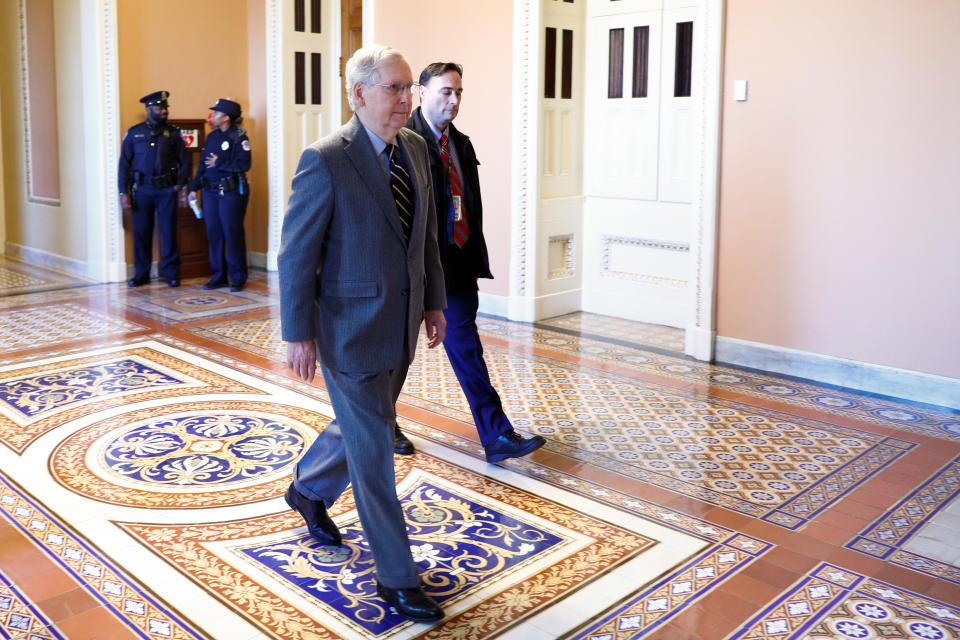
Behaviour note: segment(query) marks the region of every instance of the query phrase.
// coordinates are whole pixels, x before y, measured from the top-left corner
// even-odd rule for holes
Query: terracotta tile
[[[870,521],[874,520],[881,516],[885,509],[862,502],[855,497],[851,496],[830,507],[830,510],[840,512],[858,519]]]
[[[776,547],[763,556],[764,561],[778,566],[795,573],[804,573],[810,570],[818,561],[818,557],[822,557],[823,546],[818,545],[810,545],[814,549],[814,553],[806,553],[784,547]]]
[[[942,580],[935,580],[924,590],[924,595],[955,607],[960,606],[960,586],[955,585]]]
[[[824,525],[834,527],[851,535],[858,533],[867,527],[874,519],[856,517],[835,509],[829,509],[816,517],[815,521],[819,522]]]
[[[69,640],[98,640],[104,638],[109,634],[127,630],[127,626],[118,619],[105,607],[96,607],[74,616],[57,622],[57,626]]]
[[[870,576],[875,576],[887,563],[880,559],[852,550],[840,548],[823,558],[827,562]]]
[[[798,572],[790,571],[779,565],[769,562],[765,558],[756,561],[744,568],[743,573],[759,581],[777,588],[781,590],[794,583],[802,574]]]
[[[856,502],[867,506],[873,509],[879,514],[889,509],[907,494],[909,490],[894,491],[891,484],[886,491],[877,489],[872,486],[868,489],[866,488],[856,492],[850,497]]]
[[[726,615],[722,608],[722,603],[729,601],[729,598],[722,598],[710,607],[705,606],[703,600],[690,607],[681,614],[673,618],[666,629],[678,629],[690,633],[694,633],[696,638],[722,638],[739,625],[742,621],[736,619],[735,615]],[[746,603],[738,604],[734,607],[739,611],[749,608]],[[664,635],[660,637],[668,638],[672,636]]]
[[[806,527],[803,533],[794,533],[787,542],[783,544],[784,547],[810,558],[823,558],[836,550],[838,545],[834,542],[828,541],[816,535],[811,535],[807,530],[811,527]]]
[[[741,571],[734,576],[723,582],[716,590],[723,592],[732,592],[745,601],[756,605],[758,609],[765,605],[781,593],[781,589],[760,581]]]
[[[755,519],[720,507],[715,507],[703,515],[705,519],[715,524],[736,530],[740,530]]]
[[[18,588],[33,601],[38,602],[52,598],[59,595],[63,595],[79,587],[78,582],[58,567],[53,567],[48,571],[39,572],[31,576],[17,581]]]
[[[74,617],[86,611],[100,607],[101,603],[94,598],[89,591],[81,586],[71,590],[37,602],[38,606],[50,620],[58,624],[62,620]]]
[[[699,630],[691,630],[681,627],[674,623],[662,627],[643,637],[653,640],[703,640],[709,636],[703,635]],[[704,626],[709,628],[709,624]],[[718,638],[723,636],[717,636]]]
[[[806,525],[802,530],[805,535],[811,538],[836,546],[841,546],[851,539],[851,534],[841,529],[827,525],[817,521],[813,521]]]
[[[919,593],[925,593],[937,579],[930,576],[894,565],[885,562],[884,565],[877,570],[873,576],[878,579],[903,588]],[[959,600],[956,604],[960,604]]]

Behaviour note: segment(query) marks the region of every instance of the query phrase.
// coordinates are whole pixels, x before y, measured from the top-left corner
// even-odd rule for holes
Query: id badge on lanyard
[[[454,221],[458,222],[462,220],[462,209],[461,196],[455,194],[452,198]]]

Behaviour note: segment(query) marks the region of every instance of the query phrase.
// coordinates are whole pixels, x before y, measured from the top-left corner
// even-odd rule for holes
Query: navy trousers
[[[470,406],[481,444],[487,446],[500,435],[514,429],[502,408],[501,399],[491,383],[489,373],[483,357],[483,349],[476,323],[478,307],[478,290],[474,284],[447,291],[447,307],[444,311],[446,322],[446,337],[443,344],[452,367]]]
[[[212,274],[211,280],[218,282],[228,282],[235,286],[243,286],[247,279],[247,261],[244,226],[243,222],[249,198],[248,190],[241,196],[237,190],[225,191],[222,196],[218,190],[203,189],[203,210],[207,233],[209,250],[209,257]]]
[[[149,279],[153,253],[153,234],[155,218],[160,230],[161,240],[161,260],[158,271],[161,278],[168,281],[180,278],[180,260],[178,251],[176,215],[177,191],[173,186],[163,188],[144,185],[138,188],[134,196],[132,215],[133,225],[134,262],[135,266],[134,275],[135,279]]]
[[[413,560],[403,512],[397,496],[393,454],[395,411],[391,389],[397,370],[372,373],[356,373],[340,372],[321,367],[336,417],[319,436],[298,463],[294,473],[294,485],[301,494],[313,500],[320,500],[329,508],[348,486],[352,486],[360,522],[374,558],[378,580],[386,587],[397,589],[419,587],[419,580]]]

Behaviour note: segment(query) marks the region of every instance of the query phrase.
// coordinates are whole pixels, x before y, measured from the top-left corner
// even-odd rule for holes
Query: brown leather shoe
[[[299,493],[291,482],[284,499],[290,508],[300,513],[304,520],[311,535],[324,545],[342,545],[342,537],[336,525],[329,516],[323,503],[319,501],[314,501]]]

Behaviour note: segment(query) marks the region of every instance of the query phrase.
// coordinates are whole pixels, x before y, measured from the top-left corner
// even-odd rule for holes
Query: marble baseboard
[[[960,380],[802,351],[732,338],[718,336],[715,345],[715,362],[722,364],[728,364],[777,373],[842,387],[956,409],[960,410]]]

